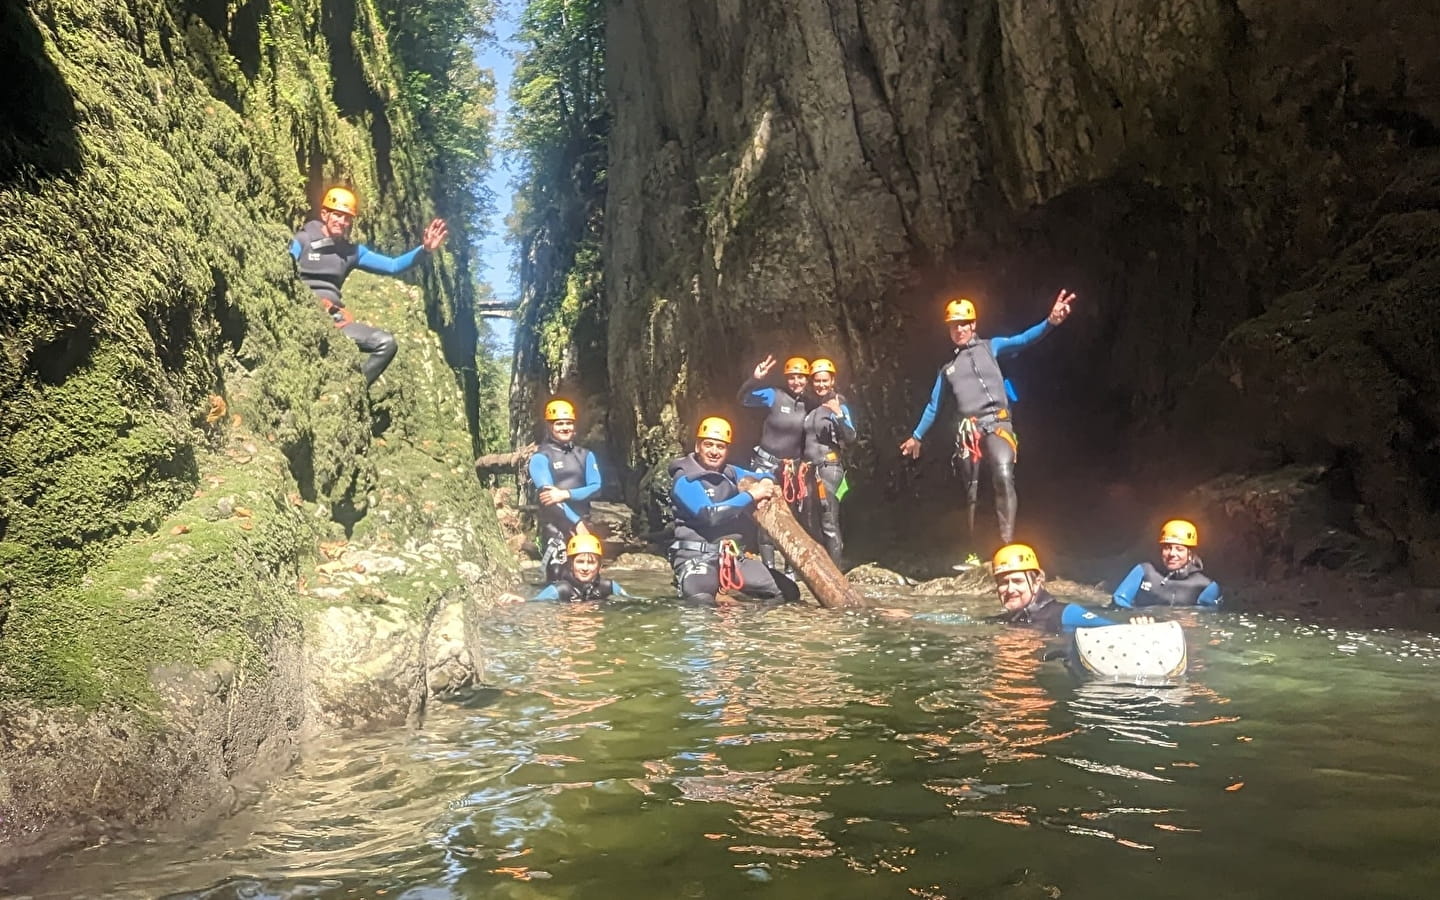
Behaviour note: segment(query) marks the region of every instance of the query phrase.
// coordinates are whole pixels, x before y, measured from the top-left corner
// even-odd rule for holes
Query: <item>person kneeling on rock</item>
[[[1032,547],[1024,544],[1008,544],[995,553],[992,564],[998,598],[1003,608],[1002,613],[986,618],[987,622],[1035,628],[1053,634],[1068,632],[1077,628],[1100,627],[1121,624],[1100,616],[1078,605],[1057,600],[1045,589],[1045,574]],[[1150,624],[1153,618],[1141,616],[1131,620],[1129,624]]]
[[[599,601],[611,597],[629,597],[622,587],[611,579],[600,576],[601,562],[603,554],[601,541],[596,536],[586,533],[578,533],[568,541],[566,549],[568,560],[561,570],[558,578],[546,586],[532,599],[536,601],[549,601],[566,603]]]
[[[792,580],[765,565],[755,554],[760,532],[754,517],[755,503],[781,495],[773,475],[753,472],[725,463],[733,433],[730,422],[718,416],[704,419],[697,428],[695,451],[672,462],[667,470],[673,483],[672,499],[675,522],[675,539],[670,548],[676,586],[684,600],[715,603],[722,593],[741,593],[759,600],[799,600],[799,588]],[[738,482],[748,476],[756,481],[743,490]]]
[[[1198,528],[1189,521],[1176,519],[1166,522],[1162,527],[1159,538],[1161,569],[1147,561],[1134,567],[1113,593],[1112,606],[1119,608],[1131,608],[1151,606],[1199,606],[1217,608],[1223,604],[1223,594],[1219,585],[1203,572],[1203,563],[1198,555]]]

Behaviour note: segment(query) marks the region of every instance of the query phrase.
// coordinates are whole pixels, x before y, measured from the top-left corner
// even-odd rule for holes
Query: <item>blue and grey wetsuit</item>
[[[576,532],[576,524],[588,519],[591,510],[590,501],[603,485],[595,454],[571,442],[562,444],[547,436],[528,460],[528,474],[537,491],[546,487],[555,487],[570,491],[570,499],[558,504],[538,507],[537,518],[541,529],[542,561],[545,566],[547,581],[559,577],[559,569],[566,559],[565,544]]]
[[[361,366],[368,384],[373,383],[392,361],[398,347],[391,333],[354,320],[341,299],[342,287],[350,272],[357,269],[377,274],[396,275],[412,267],[425,250],[419,246],[398,257],[381,255],[362,244],[355,244],[343,238],[328,238],[319,220],[311,220],[292,238],[289,248],[298,276],[315,294],[337,328],[369,355]]]
[[[1200,606],[1218,608],[1223,604],[1223,594],[1220,585],[1203,572],[1203,563],[1196,555],[1185,566],[1172,572],[1163,572],[1151,563],[1144,562],[1134,567],[1113,593],[1112,602],[1116,608],[1133,608],[1152,606]]]

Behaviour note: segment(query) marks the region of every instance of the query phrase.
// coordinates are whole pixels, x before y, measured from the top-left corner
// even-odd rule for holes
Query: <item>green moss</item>
[[[477,340],[463,218],[452,222],[452,248],[418,272],[424,296],[409,313],[419,330],[406,347],[427,346],[431,362],[402,397],[366,393],[353,344],[330,326],[295,280],[285,244],[325,182],[340,179],[356,185],[366,203],[360,239],[403,250],[466,186],[440,181],[447,153],[431,134],[454,113],[429,114],[423,129],[399,87],[408,75],[381,29],[380,10],[407,7],[402,0],[296,0],[225,5],[177,0],[35,0],[16,19],[23,66],[49,101],[40,133],[6,137],[0,151],[0,454],[0,598],[0,694],[59,704],[142,706],[150,700],[149,671],[158,663],[226,658],[257,663],[274,635],[296,626],[303,612],[293,587],[316,539],[355,525],[396,477],[432,480],[417,458],[395,474],[373,435],[388,429],[444,446],[447,509],[491,512],[467,465],[480,439]],[[250,519],[212,515],[217,490],[255,513]],[[449,50],[469,66],[457,33],[428,34],[431,48]],[[211,395],[224,397],[228,409],[207,421]],[[403,529],[423,529],[419,516],[402,520]]]

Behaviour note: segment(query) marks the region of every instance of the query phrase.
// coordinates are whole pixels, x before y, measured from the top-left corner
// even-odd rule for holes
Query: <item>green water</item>
[[[486,627],[490,691],[463,705],[437,707],[423,728],[341,738],[316,747],[257,804],[208,833],[100,847],[54,859],[23,888],[33,897],[355,898],[833,898],[1430,897],[1440,890],[1440,639],[1424,633],[1354,631],[1236,614],[1186,615],[1192,664],[1185,686],[1149,689],[1078,685],[1058,662],[1039,662],[1044,639],[1022,631],[890,621],[797,608],[712,610],[656,604],[607,609],[529,604],[498,612]],[[659,593],[666,587],[654,574],[623,579]],[[927,599],[910,605],[955,610],[968,601]]]

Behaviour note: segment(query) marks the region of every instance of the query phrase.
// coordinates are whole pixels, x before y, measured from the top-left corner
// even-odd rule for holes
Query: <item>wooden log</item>
[[[482,474],[509,474],[515,469],[526,464],[530,456],[534,454],[539,447],[533,443],[512,452],[483,455],[475,460],[475,469]]]
[[[823,607],[828,609],[865,607],[870,605],[835,565],[824,548],[809,535],[795,518],[787,503],[782,500],[765,500],[756,504],[755,513],[756,521],[770,537],[776,547],[786,558]],[[754,480],[747,477],[740,482],[741,489],[749,486]]]

